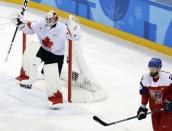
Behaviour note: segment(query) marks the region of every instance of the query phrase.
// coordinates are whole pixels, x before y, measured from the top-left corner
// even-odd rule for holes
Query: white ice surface
[[[92,119],[92,115],[97,115],[104,119],[105,121],[110,122],[116,121],[121,119],[136,115],[136,111],[140,105],[139,86],[139,82],[142,75],[148,71],[147,66],[148,61],[153,57],[160,57],[163,61],[163,69],[172,73],[172,58],[163,55],[148,49],[136,45],[126,41],[97,31],[83,26],[82,41],[82,47],[85,59],[95,77],[106,91],[108,94],[108,99],[100,102],[81,104],[72,104],[66,103],[60,107],[60,110],[52,110],[48,107],[45,92],[39,89],[33,88],[33,90],[27,90],[20,88],[14,78],[18,75],[21,67],[21,32],[18,32],[7,63],[4,62],[5,56],[8,50],[15,28],[8,19],[14,12],[19,12],[21,7],[1,2],[0,3],[0,76],[0,130],[3,131],[89,131],[152,131],[150,115],[145,120],[139,121],[136,119],[107,127],[103,127]],[[29,9],[26,13],[26,19],[36,20],[41,19],[46,13]],[[32,40],[36,40],[36,36],[31,36],[28,41]]]

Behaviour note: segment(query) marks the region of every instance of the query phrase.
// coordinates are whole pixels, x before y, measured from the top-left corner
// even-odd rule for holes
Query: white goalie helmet
[[[57,16],[56,12],[52,11],[49,11],[45,17],[47,27],[51,28],[54,24],[55,25],[58,20],[58,16]]]

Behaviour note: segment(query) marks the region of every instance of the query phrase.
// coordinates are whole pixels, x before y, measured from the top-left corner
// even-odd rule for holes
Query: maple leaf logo
[[[53,43],[48,36],[46,37],[42,40],[42,44],[43,43],[45,47],[50,48],[53,46]]]
[[[62,93],[58,91],[57,92],[52,95],[53,96],[48,97],[48,99],[52,104],[53,105],[61,103],[63,103],[63,100]]]

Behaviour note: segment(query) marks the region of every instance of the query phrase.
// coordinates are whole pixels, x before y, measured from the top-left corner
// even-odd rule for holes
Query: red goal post
[[[24,67],[21,67],[19,76],[16,78],[17,80],[21,81],[22,80],[29,79],[29,78],[26,74],[26,73],[23,68]],[[24,32],[22,35],[22,55],[23,55],[26,48],[26,35]]]

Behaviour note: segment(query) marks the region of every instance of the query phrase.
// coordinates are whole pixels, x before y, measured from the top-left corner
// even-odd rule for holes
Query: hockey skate
[[[31,89],[32,88],[32,84],[31,80],[22,80],[20,83],[20,87],[27,88],[27,89]]]
[[[53,95],[48,97],[48,102],[50,106],[50,107],[54,108],[58,108],[63,102],[63,100],[62,93],[59,91],[57,91],[57,92],[53,94]]]

